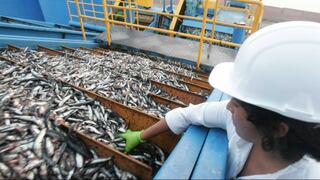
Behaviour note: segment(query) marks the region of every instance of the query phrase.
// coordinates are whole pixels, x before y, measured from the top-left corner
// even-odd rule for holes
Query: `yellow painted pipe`
[[[215,28],[216,23],[218,15],[219,8],[218,7],[219,0],[216,0],[214,7],[214,17],[212,23],[212,28],[210,36],[210,38],[214,38]]]
[[[202,51],[204,39],[203,40],[205,33],[206,27],[206,23],[208,11],[208,4],[209,0],[205,0],[204,5],[204,10],[202,24],[200,38],[199,46],[198,50],[197,63],[196,67],[199,71],[200,67],[201,59],[202,55]]]
[[[184,0],[180,0],[177,6],[174,14],[176,15],[180,15],[180,12],[184,3]],[[170,25],[169,30],[173,30],[174,32],[174,28],[176,27],[176,25],[178,18],[177,16],[174,16],[172,20]],[[168,34],[172,37],[174,36],[172,34]]]
[[[108,16],[109,18],[109,16],[107,8],[107,5],[106,0],[103,0],[103,4],[104,14],[105,19],[104,21],[106,29],[106,36],[108,43],[109,46],[111,46],[111,41],[110,28],[110,24]]]
[[[166,16],[176,17],[186,19],[188,19],[202,21],[202,19],[200,18],[190,16],[180,15],[173,14],[160,12],[156,12],[148,10],[144,10],[136,8],[132,8],[128,7],[129,8],[124,7],[109,5],[106,6],[111,7],[118,9],[130,9],[142,12],[151,13]],[[217,24],[233,27],[236,27],[250,30],[251,28],[250,26],[238,25],[239,24],[227,23],[221,21],[217,21]],[[210,20],[206,20],[206,22],[210,22]]]
[[[79,21],[81,28],[83,39],[86,40],[86,34],[84,28],[84,26],[81,13],[79,4],[78,0],[75,0],[76,4],[77,14],[78,12]]]
[[[153,11],[140,9],[136,8],[124,7],[111,5],[107,5],[107,7],[109,7],[117,9],[122,9],[122,10],[126,9],[130,10],[134,10],[138,12],[140,11],[141,12],[151,13],[161,15],[175,17],[186,19],[188,19],[202,21],[202,19],[200,18],[195,17],[187,16],[182,15],[174,14],[159,12],[155,12]],[[232,27],[241,28],[248,30],[252,30],[253,28],[249,26],[237,24],[230,23],[226,23],[221,21],[216,21],[216,24],[226,26]],[[210,20],[207,20],[207,22],[210,22]]]
[[[163,33],[172,33],[172,34],[184,37],[195,39],[199,40],[200,38],[199,36],[195,35],[188,34],[186,33],[178,32],[170,30],[160,29],[162,28],[157,28],[146,26],[134,24],[132,24],[132,26],[143,29],[146,29],[155,31]],[[217,43],[228,46],[235,47],[240,47],[240,44],[229,42],[221,40],[212,39],[204,37],[204,40],[208,42]],[[130,25],[130,23],[123,22],[119,21],[109,20],[105,20],[111,23],[114,23],[120,25]],[[93,17],[88,16],[84,17],[84,18],[100,20],[100,21],[104,21],[104,19],[100,18],[95,18]]]
[[[257,6],[252,26],[234,24],[217,21],[217,19],[209,20],[207,19],[208,7],[208,0],[205,1],[205,7],[204,16],[202,19],[200,18],[181,15],[177,13],[173,14],[158,12],[136,8],[132,8],[132,4],[131,0],[129,0],[129,7],[126,7],[124,2],[124,7],[112,5],[107,5],[106,0],[103,0],[102,6],[104,10],[104,14],[105,18],[99,18],[85,15],[87,14],[82,15],[81,12],[78,0],[68,1],[66,2],[75,2],[77,8],[77,12],[78,16],[71,14],[69,7],[69,15],[71,20],[74,17],[78,17],[81,27],[83,38],[86,39],[83,24],[82,18],[86,18],[105,22],[106,31],[106,35],[109,47],[111,43],[110,23],[115,24],[134,27],[143,29],[147,29],[163,33],[167,33],[171,36],[177,35],[180,36],[199,40],[199,46],[197,62],[197,68],[199,69],[201,61],[202,50],[204,42],[215,43],[220,43],[218,44],[234,47],[240,47],[240,44],[219,40],[213,39],[215,30],[215,25],[218,24],[226,26],[241,28],[251,31],[251,34],[257,30],[262,18],[263,6],[261,1],[245,0],[235,0],[235,1],[253,4]],[[140,25],[132,22],[132,10],[135,10],[137,15],[139,15],[139,12],[143,12],[161,15],[168,16],[176,18],[182,18],[195,20],[202,21],[202,25],[201,32],[200,36],[193,35],[179,32],[175,32],[174,29],[165,30],[165,29],[151,27]],[[109,19],[107,8],[114,9],[112,8],[121,9],[124,11],[129,10],[130,12],[130,23],[117,21]],[[204,37],[205,29],[207,21],[213,24],[210,38]],[[248,10],[244,10],[239,8],[235,8],[222,6],[218,9],[237,11],[248,13]],[[214,16],[217,17],[218,3],[216,1],[215,7],[216,11]],[[82,0],[82,7],[85,4]],[[93,6],[93,2],[89,5]],[[125,18],[127,13],[124,13]],[[94,6],[100,6],[99,4]],[[121,0],[117,0],[116,2]]]
[[[129,17],[131,25],[133,23],[132,20],[133,22],[132,12],[132,8],[129,8]],[[132,7],[131,0],[128,0],[128,3],[129,7]],[[131,26],[131,29],[133,29],[133,26]],[[126,19],[125,20],[126,22]]]

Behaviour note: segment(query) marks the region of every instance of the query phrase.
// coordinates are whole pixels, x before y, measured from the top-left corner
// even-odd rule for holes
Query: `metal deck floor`
[[[178,38],[173,38],[163,35],[147,32],[133,30],[127,29],[121,26],[113,26],[111,30],[112,44],[139,49],[146,51],[158,53],[168,57],[170,57],[187,60],[191,61],[196,63],[199,45],[200,44],[196,41]],[[228,62],[233,61],[236,55],[237,51],[235,50],[213,45],[210,51],[210,57],[211,58],[207,59],[208,49],[208,44],[204,44],[202,55],[202,64],[208,66],[212,67],[222,62]],[[106,36],[104,32],[98,36],[98,40],[102,40],[106,44]]]

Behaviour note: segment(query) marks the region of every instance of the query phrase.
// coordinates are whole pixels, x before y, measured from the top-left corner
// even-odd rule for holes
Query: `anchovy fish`
[[[50,78],[46,79],[42,74],[34,70],[30,66],[23,68],[6,62],[0,61],[0,72],[7,72],[4,74],[0,73],[0,83],[4,88],[0,88],[0,123],[0,178],[11,179],[72,179],[89,178],[89,175],[81,175],[92,167],[89,162],[94,162],[98,165],[94,169],[97,177],[104,175],[106,170],[109,174],[108,178],[114,179],[118,177],[114,170],[115,163],[111,157],[109,161],[100,159],[93,150],[90,150],[78,139],[71,132],[67,133],[62,130],[55,124],[67,112],[76,110],[78,113],[69,113],[68,116],[84,121],[87,109],[85,105],[77,104],[75,101],[81,100],[81,102],[95,102],[82,93],[75,90],[70,87],[63,86]],[[100,106],[99,102],[91,105]],[[68,105],[72,101],[73,106]],[[112,112],[105,109],[104,112]],[[127,174],[124,170],[121,174]],[[86,125],[91,124],[86,121]],[[105,170],[100,169],[103,166]],[[82,159],[79,163],[79,158]],[[87,105],[92,103],[86,103]]]

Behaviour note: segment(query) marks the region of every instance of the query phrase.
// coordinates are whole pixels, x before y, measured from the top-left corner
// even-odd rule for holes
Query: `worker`
[[[190,125],[201,125],[211,128],[216,127],[225,129],[228,137],[228,161],[226,178],[275,179],[289,178],[293,179],[320,178],[320,119],[320,24],[312,22],[294,21],[271,25],[260,30],[249,37],[240,48],[234,62],[219,63],[212,71],[209,78],[209,83],[214,87],[231,96],[231,100],[219,102],[207,102],[197,105],[191,105],[185,108],[177,108],[167,113],[165,119],[142,131],[128,131],[120,136],[126,139],[126,152],[130,150],[139,144],[165,131],[170,130],[176,134],[180,134]]]

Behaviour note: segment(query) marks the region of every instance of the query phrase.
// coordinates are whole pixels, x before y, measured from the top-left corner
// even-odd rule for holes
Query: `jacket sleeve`
[[[179,108],[172,110],[166,114],[165,118],[168,125],[170,129],[173,133],[178,134],[182,133],[190,124],[197,125],[201,125],[205,126],[209,128],[216,127],[221,128],[227,130],[227,124],[230,124],[231,118],[231,114],[226,108],[228,101],[222,101],[220,102],[207,102],[197,105],[191,105],[185,108]]]

